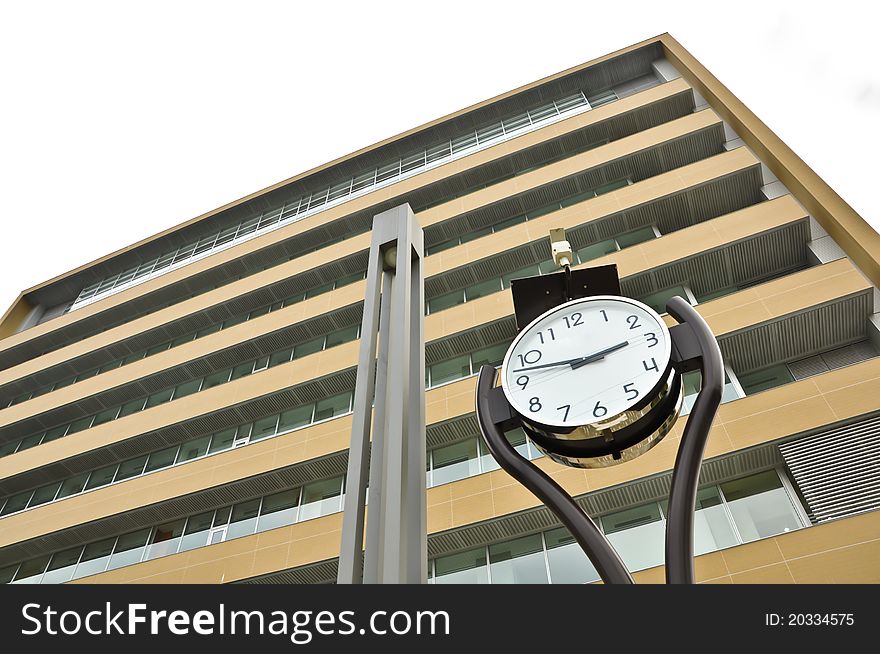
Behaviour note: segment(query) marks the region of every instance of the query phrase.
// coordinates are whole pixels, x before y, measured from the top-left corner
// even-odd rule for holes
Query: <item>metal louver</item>
[[[782,444],[778,446],[790,471],[806,502],[809,517],[815,523],[844,517],[880,507],[880,416],[876,416]]]

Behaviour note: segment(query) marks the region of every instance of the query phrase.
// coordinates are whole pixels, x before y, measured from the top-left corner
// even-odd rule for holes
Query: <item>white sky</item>
[[[749,2],[564,2],[316,2],[115,2],[32,0],[0,3],[0,195],[4,233],[0,263],[0,314],[24,289],[230,201],[359,148],[510,89],[668,30],[875,227],[880,226],[875,157],[879,150],[880,80],[876,42],[876,20],[865,12],[870,3]]]

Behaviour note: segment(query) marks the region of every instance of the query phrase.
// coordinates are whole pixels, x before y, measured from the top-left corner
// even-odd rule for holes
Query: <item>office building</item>
[[[580,266],[617,263],[624,292],[662,311],[669,296],[682,295],[704,316],[718,337],[728,370],[723,401],[709,441],[696,514],[697,577],[700,582],[880,582],[880,341],[877,286],[880,281],[880,236],[672,37],[664,34],[462,110],[277,184],[23,292],[0,323],[0,583],[322,583],[335,581],[369,233],[373,215],[408,201],[425,234],[429,574],[431,583],[589,583],[598,577],[569,535],[534,497],[499,469],[479,441],[474,414],[475,373],[483,363],[499,364],[515,333],[510,279],[553,271],[547,239],[550,228],[565,227]],[[671,435],[641,458],[613,468],[587,470],[563,467],[543,458],[521,432],[509,434],[518,448],[559,481],[600,524],[640,583],[662,581],[663,537],[670,474],[684,419]],[[686,412],[699,388],[699,375],[686,376]],[[833,129],[834,96],[826,96],[828,121],[815,129]]]

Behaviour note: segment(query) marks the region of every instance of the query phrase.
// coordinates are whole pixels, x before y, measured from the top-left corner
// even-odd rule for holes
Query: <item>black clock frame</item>
[[[710,429],[721,400],[724,380],[723,362],[717,341],[703,318],[681,297],[672,297],[667,304],[667,311],[679,324],[669,329],[672,345],[672,364],[675,374],[674,382],[680,385],[682,373],[699,369],[702,374],[702,386],[685,425],[674,466],[669,499],[665,546],[667,583],[694,583],[693,550],[693,522],[700,467]],[[476,392],[476,414],[481,433],[492,455],[502,468],[537,496],[569,530],[580,545],[605,583],[634,583],[632,577],[611,544],[592,521],[563,489],[536,465],[518,453],[505,437],[504,432],[517,427],[527,427],[521,415],[510,405],[501,388],[495,386],[496,369],[484,364],[479,373]],[[552,308],[553,297],[556,305],[570,300],[593,295],[621,295],[615,266],[604,266],[513,281],[513,291],[518,325],[523,328],[537,316]],[[537,442],[540,447],[564,456],[563,451],[576,446],[576,442],[545,438]],[[657,428],[643,418],[633,425],[634,431],[626,439],[646,438]],[[535,431],[528,429],[529,436],[535,438]]]

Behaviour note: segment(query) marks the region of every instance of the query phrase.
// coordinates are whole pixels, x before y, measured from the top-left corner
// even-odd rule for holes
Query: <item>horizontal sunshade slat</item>
[[[813,522],[821,522],[844,517],[880,507],[880,415],[780,445],[782,455],[806,501],[808,512]]]

